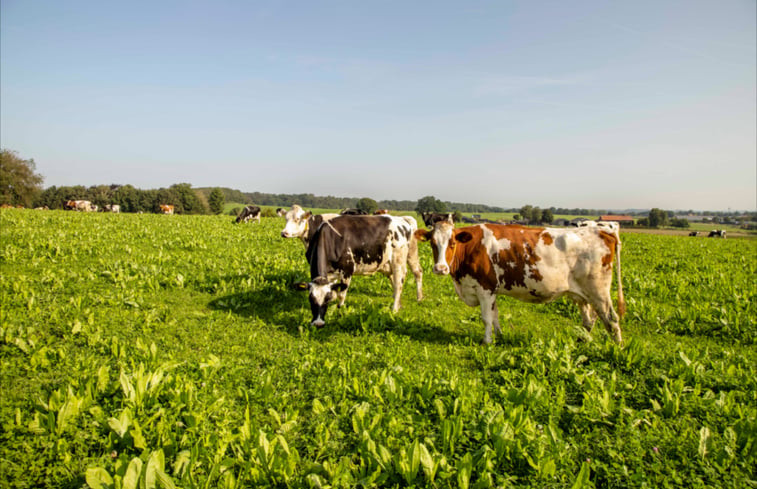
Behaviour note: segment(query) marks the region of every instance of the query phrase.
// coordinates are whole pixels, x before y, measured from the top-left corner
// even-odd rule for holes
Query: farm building
[[[612,221],[617,222],[622,226],[633,226],[635,223],[633,216],[621,215],[601,215],[598,220],[600,222]]]

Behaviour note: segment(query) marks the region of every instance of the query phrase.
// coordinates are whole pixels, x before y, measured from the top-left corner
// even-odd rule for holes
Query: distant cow
[[[276,214],[281,217],[285,217],[287,210],[283,208],[277,208],[276,210]]]
[[[697,231],[691,231],[688,235],[688,236],[693,237],[695,237],[699,235],[699,232]]]
[[[620,228],[620,224],[615,221],[599,221],[586,220],[577,222],[577,227],[600,227],[608,229],[614,232],[618,232]]]
[[[345,209],[340,212],[340,215],[367,215],[368,213],[360,209],[352,208],[347,208],[349,209]]]
[[[82,212],[91,212],[93,209],[91,202],[86,200],[69,200],[65,203],[64,208],[68,210],[74,210]]]
[[[116,204],[105,204],[102,210],[103,212],[120,213],[120,205]]]
[[[713,230],[709,232],[708,237],[716,237],[725,239],[726,237],[726,230]]]
[[[389,214],[389,210],[387,209],[379,209],[375,211],[374,211],[373,215],[384,215]]]
[[[165,204],[161,204],[159,205],[161,213],[166,214],[174,214],[175,206],[173,205]]]
[[[243,222],[247,222],[251,220],[257,220],[258,223],[260,223],[261,212],[261,208],[259,206],[251,205],[249,206],[245,206],[244,208],[237,217],[235,222],[238,223]]]
[[[310,265],[310,282],[297,284],[297,289],[308,290],[312,316],[311,325],[322,327],[325,323],[325,314],[330,302],[339,298],[339,307],[343,305],[352,275],[371,275],[378,271],[391,279],[393,290],[393,311],[400,309],[400,301],[408,264],[416,279],[418,301],[422,299],[422,270],[419,263],[417,242],[413,235],[418,226],[412,217],[343,215],[322,223],[309,242],[306,257]]]
[[[303,244],[307,249],[310,240],[323,222],[338,217],[338,214],[331,214],[313,215],[311,211],[305,211],[298,205],[294,204],[291,209],[284,214],[286,221],[285,228],[281,231],[281,236],[285,238],[299,238]]]
[[[443,220],[453,219],[453,214],[449,213],[424,212],[420,214],[426,226],[430,228],[433,227],[436,222],[445,221]]]
[[[455,229],[451,220],[437,222],[432,230],[419,230],[415,234],[419,240],[430,241],[435,263],[432,271],[436,274],[451,276],[458,295],[465,304],[472,306],[480,305],[482,319],[485,325],[484,344],[492,341],[492,326],[497,334],[501,334],[496,299],[496,295],[507,295],[526,302],[539,303],[550,302],[561,296],[568,296],[579,305],[584,327],[589,333],[598,315],[613,339],[620,344],[622,337],[618,315],[612,307],[611,288],[613,259],[617,260],[618,310],[621,317],[625,311],[620,268],[620,253],[621,243],[617,232],[597,226],[570,229],[558,228],[530,228],[517,225],[483,224]]]

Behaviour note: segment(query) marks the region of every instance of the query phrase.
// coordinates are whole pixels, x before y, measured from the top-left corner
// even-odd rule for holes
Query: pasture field
[[[450,278],[432,275],[429,245],[421,244],[425,300],[415,302],[413,275],[407,278],[401,311],[391,314],[391,283],[382,276],[354,278],[344,309],[330,308],[323,330],[311,329],[307,297],[289,286],[309,276],[302,243],[278,237],[285,220],[265,217],[260,224],[233,225],[231,216],[120,215],[10,209],[0,212],[0,487],[110,488],[363,487],[525,487],[560,488],[757,487],[757,242],[623,233],[622,271],[628,313],[621,323],[626,344],[618,348],[598,323],[592,341],[580,342],[578,309],[566,300],[539,306],[498,298],[504,335],[494,345],[480,346],[483,330],[478,308],[468,308],[456,297]]]

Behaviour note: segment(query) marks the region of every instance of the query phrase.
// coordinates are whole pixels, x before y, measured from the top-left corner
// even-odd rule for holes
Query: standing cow
[[[451,276],[458,296],[469,306],[480,305],[482,319],[486,326],[484,344],[492,341],[492,326],[497,334],[501,334],[496,299],[496,295],[507,295],[526,302],[545,303],[567,295],[579,305],[585,329],[590,332],[598,315],[614,340],[620,344],[622,337],[618,315],[612,307],[611,289],[613,260],[617,259],[618,309],[621,317],[625,311],[620,268],[620,255],[621,243],[617,231],[595,226],[570,229],[546,228],[530,228],[517,225],[484,224],[456,229],[451,219],[435,223],[433,230],[418,230],[415,234],[419,240],[430,241],[435,261],[433,273]]]
[[[285,238],[299,238],[305,247],[307,248],[310,240],[322,223],[339,216],[338,214],[329,214],[315,215],[310,211],[305,211],[299,205],[294,204],[291,209],[283,214],[286,220],[285,226],[280,235]]]
[[[249,206],[245,206],[244,208],[237,217],[235,221],[237,223],[243,222],[247,222],[251,220],[257,220],[258,223],[260,223],[261,212],[261,208],[259,206],[251,205]]]
[[[308,291],[312,315],[311,325],[322,327],[325,323],[324,318],[329,303],[338,298],[339,307],[343,306],[352,275],[371,275],[379,271],[391,279],[393,290],[393,302],[392,311],[397,311],[400,307],[401,294],[409,263],[416,280],[418,301],[422,300],[422,270],[419,263],[417,243],[414,236],[418,224],[411,217],[345,215],[336,217],[321,224],[310,240],[306,255],[310,268],[311,282],[296,284],[297,288]]]
[[[713,230],[709,232],[708,237],[713,237],[726,239],[726,230]]]

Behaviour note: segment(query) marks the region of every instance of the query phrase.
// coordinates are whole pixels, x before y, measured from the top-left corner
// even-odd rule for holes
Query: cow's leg
[[[581,298],[573,297],[574,300],[578,306],[581,314],[582,320],[582,324],[585,330],[590,334],[597,318],[597,316],[593,308],[588,302]]]
[[[592,302],[592,306],[601,320],[604,324],[608,332],[616,343],[621,344],[622,342],[622,333],[619,324],[619,317],[612,306],[611,298],[608,294],[608,297],[600,298]]]
[[[496,301],[496,294],[483,291],[479,295],[479,302],[481,309],[481,313],[482,319],[485,325],[485,334],[483,343],[488,344],[492,343],[492,328],[497,335],[501,335],[501,330],[498,317],[498,309]]]
[[[420,265],[418,251],[418,240],[412,237],[409,245],[407,262],[415,278],[416,286],[417,300],[420,301],[423,299],[422,282],[422,277],[423,273]]]
[[[396,312],[400,309],[401,303],[401,296],[404,282],[407,271],[405,262],[395,264],[391,273],[390,278],[392,282],[394,302],[393,300],[392,312]]]
[[[337,297],[339,301],[337,307],[340,308],[343,306],[346,299],[347,291],[349,287],[351,280],[351,276],[349,277],[344,277],[343,280],[347,287],[343,288],[345,289],[337,292]]]

